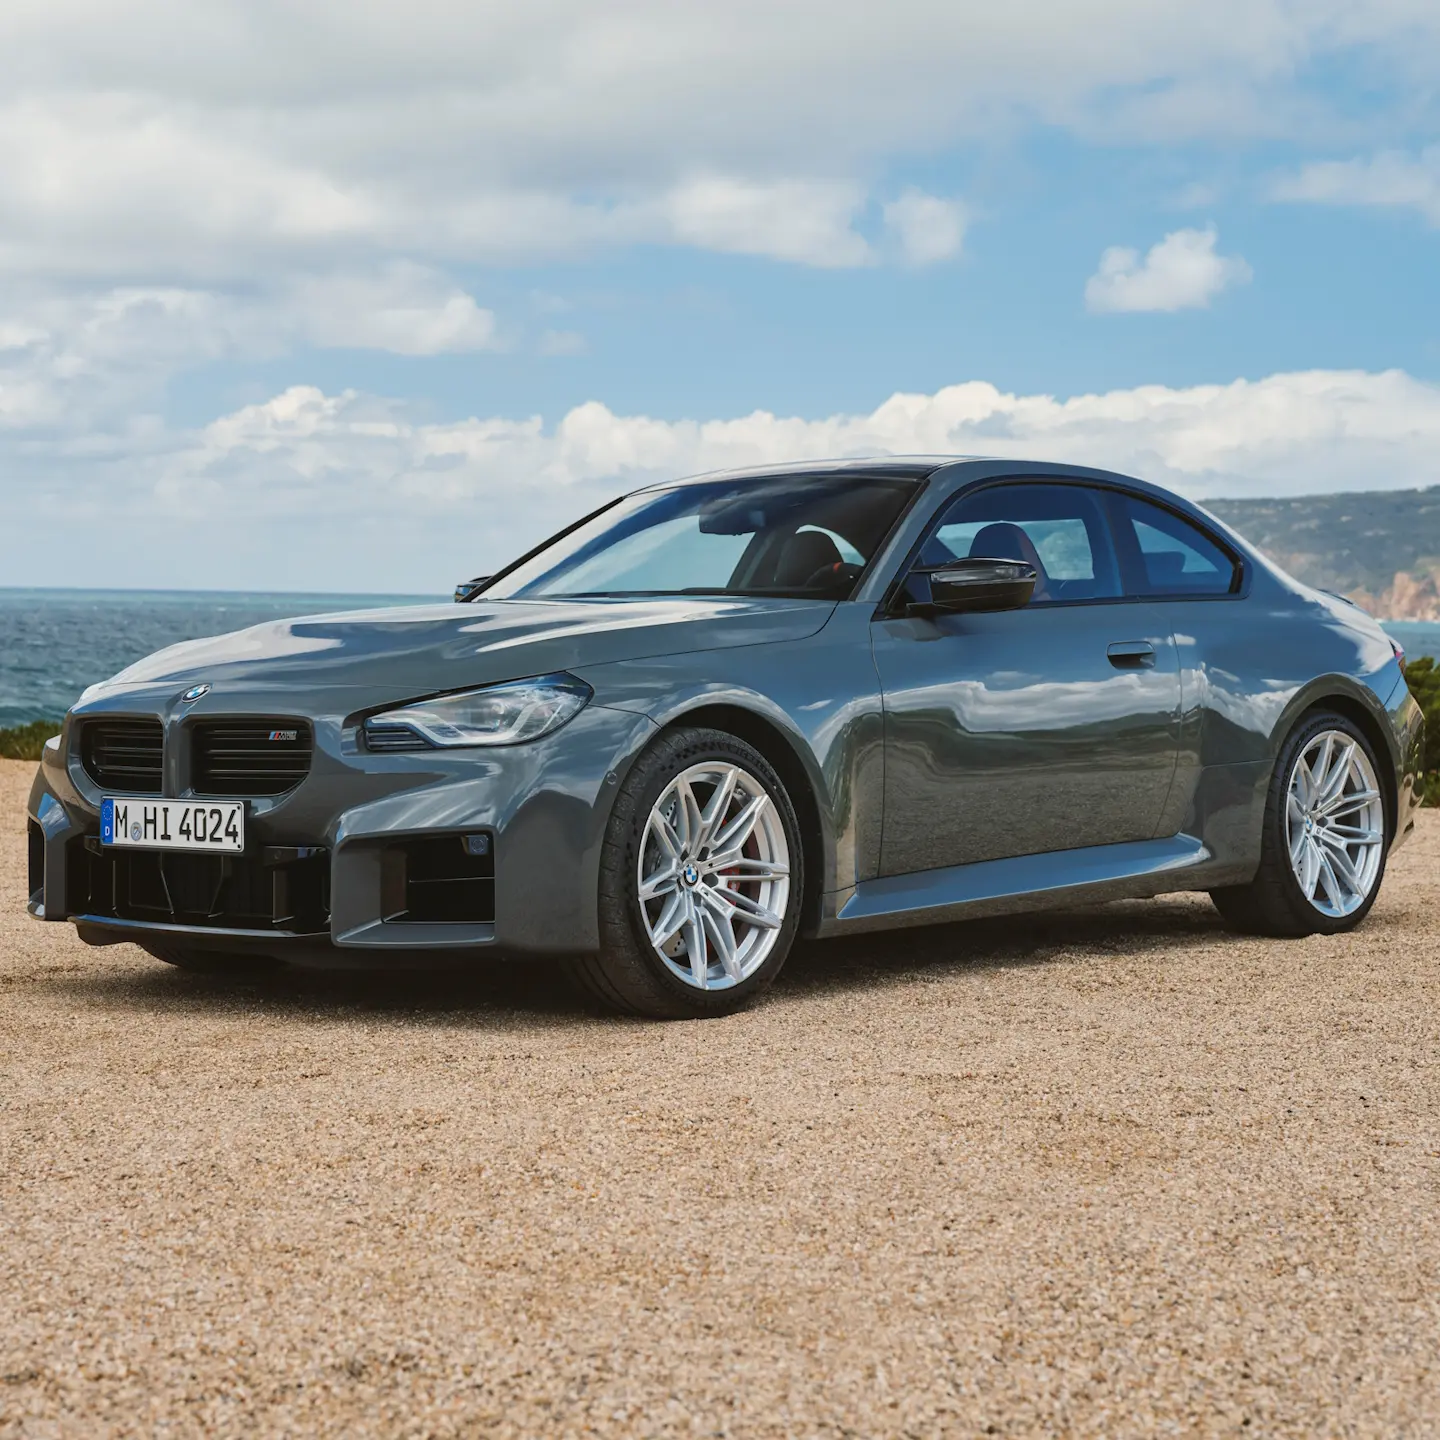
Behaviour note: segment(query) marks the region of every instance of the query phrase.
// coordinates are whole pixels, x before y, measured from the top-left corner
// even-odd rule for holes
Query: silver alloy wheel
[[[652,809],[640,844],[637,878],[639,904],[653,949],[670,971],[687,984],[702,990],[723,990],[741,983],[765,963],[785,922],[790,893],[790,856],[782,819],[764,786],[741,766],[718,759],[691,766],[669,783]]]
[[[1286,836],[1293,872],[1303,894],[1321,913],[1338,919],[1352,913],[1370,897],[1380,871],[1385,833],[1384,805],[1374,768],[1362,744],[1345,731],[1329,730],[1315,735],[1296,758],[1287,789]]]

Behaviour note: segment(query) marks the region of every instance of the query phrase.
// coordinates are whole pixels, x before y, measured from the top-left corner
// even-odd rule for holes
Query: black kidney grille
[[[163,764],[163,731],[159,720],[117,719],[86,721],[81,731],[81,760],[86,773],[103,789],[126,794],[160,794],[162,790]]]
[[[201,722],[192,727],[192,788],[196,794],[212,796],[269,796],[282,794],[297,786],[310,770],[313,748],[312,731],[307,723],[291,719],[264,719],[253,721]]]

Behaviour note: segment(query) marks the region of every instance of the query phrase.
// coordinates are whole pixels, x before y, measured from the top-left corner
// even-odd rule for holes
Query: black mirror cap
[[[1011,610],[1024,607],[1031,599],[1038,580],[1037,570],[1029,563],[1001,558],[969,557],[937,568],[929,572],[930,602],[913,608],[934,613],[973,613]]]
[[[480,593],[492,577],[488,576],[480,576],[456,585],[453,598],[456,603],[466,603]]]

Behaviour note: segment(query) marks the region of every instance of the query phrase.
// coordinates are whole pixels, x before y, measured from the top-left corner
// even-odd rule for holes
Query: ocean
[[[199,592],[147,592],[47,589],[0,589],[0,728],[60,717],[89,684],[106,678],[153,651],[182,640],[235,630],[266,620],[331,611],[444,601],[450,597]],[[1412,657],[1440,654],[1440,623],[1394,622],[1385,625]]]
[[[0,729],[63,715],[88,685],[107,678],[137,660],[177,641],[225,633],[268,620],[333,611],[448,600],[449,596],[400,596],[159,591],[155,592],[47,589],[0,589]]]

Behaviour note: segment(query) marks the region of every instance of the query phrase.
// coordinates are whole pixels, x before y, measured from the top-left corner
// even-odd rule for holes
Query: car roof
[[[635,493],[734,479],[761,479],[773,476],[804,480],[850,475],[858,479],[887,478],[920,482],[941,471],[951,471],[959,482],[999,479],[1010,475],[1091,482],[1124,489],[1151,498],[1221,532],[1253,554],[1253,549],[1230,527],[1197,503],[1164,487],[1130,475],[1078,464],[1013,457],[969,455],[883,455],[879,456],[822,459],[717,470],[638,487]]]
[[[799,479],[846,475],[869,478],[877,477],[920,480],[947,466],[976,457],[937,456],[883,456],[824,459],[721,469],[651,484],[641,490],[671,488],[675,486],[746,478],[787,477]]]
[[[1003,480],[1011,475],[1039,480],[1085,481],[1144,495],[1219,532],[1253,558],[1260,555],[1246,539],[1195,501],[1150,481],[1116,471],[1052,460],[1027,459],[1012,455],[853,455],[843,459],[807,459],[780,465],[745,465],[641,485],[631,494],[642,494],[650,490],[672,490],[679,485],[698,485],[727,480],[763,480],[770,475],[787,477],[797,481],[820,480],[837,475],[854,475],[855,480],[927,480],[940,471],[949,471],[961,488],[970,481]]]

